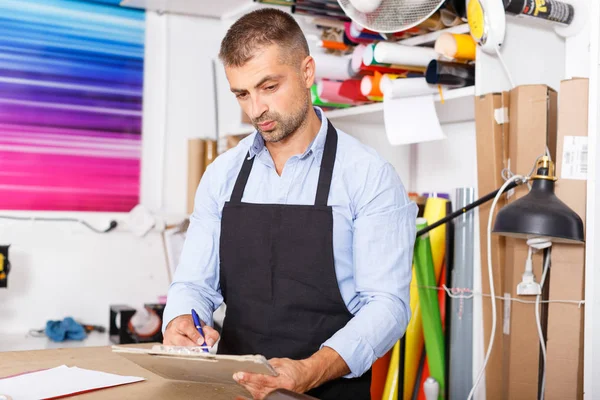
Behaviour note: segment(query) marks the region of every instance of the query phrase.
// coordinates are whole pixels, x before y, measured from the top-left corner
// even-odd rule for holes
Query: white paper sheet
[[[429,94],[415,97],[394,98],[390,96],[384,96],[384,122],[387,138],[391,145],[402,145],[444,139],[446,137],[440,125],[438,117],[436,112],[433,95]]]
[[[14,400],[30,400],[54,398],[91,390],[106,388],[146,380],[140,377],[123,376],[62,365],[58,367],[46,370],[28,373],[12,377],[0,379],[0,395],[8,395]]]

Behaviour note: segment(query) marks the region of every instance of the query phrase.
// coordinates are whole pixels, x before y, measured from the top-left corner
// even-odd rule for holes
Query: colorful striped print
[[[43,210],[127,212],[139,202],[145,17],[143,11],[115,7],[117,0],[0,0],[0,210]]]

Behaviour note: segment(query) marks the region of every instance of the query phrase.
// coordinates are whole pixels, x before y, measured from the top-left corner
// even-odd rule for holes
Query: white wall
[[[453,198],[456,187],[472,187],[477,188],[477,169],[475,125],[473,121],[442,125],[447,138],[443,140],[421,143],[413,146],[412,154],[414,158],[411,164],[411,174],[412,190],[419,193],[428,192],[442,192],[449,193]]]
[[[12,244],[10,252],[13,269],[10,276],[8,289],[0,289],[0,334],[23,334],[32,328],[43,328],[47,319],[59,319],[69,315],[88,323],[108,325],[109,304],[125,303],[134,306],[157,301],[157,296],[166,294],[169,282],[160,232],[151,232],[144,238],[138,238],[123,229],[104,235],[96,234],[79,225],[60,223],[7,222],[0,220],[0,244]],[[143,136],[142,187],[141,200],[149,209],[162,215],[184,216],[186,201],[187,137],[215,137],[214,98],[211,60],[217,52],[222,31],[218,20],[163,15],[147,12],[147,20]],[[126,215],[89,213],[59,214],[76,216],[101,226],[113,218],[124,219]]]

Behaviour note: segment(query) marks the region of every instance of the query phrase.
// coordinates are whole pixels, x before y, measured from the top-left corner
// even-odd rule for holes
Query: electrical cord
[[[492,263],[492,254],[491,250],[492,246],[491,240],[492,226],[492,222],[496,206],[506,187],[514,181],[520,180],[525,181],[529,179],[520,175],[515,175],[505,182],[496,195],[491,206],[488,220],[487,237],[487,255],[489,280],[491,296],[492,314],[492,325],[490,337],[483,365],[479,372],[476,380],[469,394],[468,399],[469,400],[473,398],[475,391],[481,380],[490,357],[494,340],[496,328],[496,304]]]
[[[512,89],[516,87],[511,74],[506,63],[505,62],[503,57],[501,54],[498,46],[494,46],[495,51],[508,79]]]
[[[540,400],[544,400],[545,385],[546,373],[546,348],[541,323],[540,308],[540,304],[541,294],[536,296],[535,309],[536,322],[542,355],[543,359],[543,363],[542,380],[540,394]],[[550,265],[551,245],[553,244],[547,239],[547,245],[542,248],[547,248],[547,253],[544,262],[544,266],[541,280],[540,285],[542,291]],[[528,241],[528,245],[530,245],[530,241]]]
[[[445,284],[439,287],[435,286],[419,285],[414,285],[410,287],[417,287],[441,291],[445,291],[450,298],[459,299],[471,299],[476,296],[491,297],[491,295],[477,291],[473,291],[469,289],[459,288],[448,288]],[[577,305],[579,308],[585,304],[585,300],[540,300],[539,303],[544,304],[556,303]],[[495,299],[503,301],[508,301],[517,302],[523,304],[530,304],[535,305],[537,301],[529,301],[511,297],[499,296],[495,296]]]
[[[72,222],[79,223],[96,233],[102,234],[103,233],[107,233],[113,230],[118,226],[118,222],[115,220],[111,220],[108,228],[104,229],[98,229],[93,226],[86,221],[81,219],[76,218],[60,217],[24,217],[16,216],[0,215],[0,219],[12,220],[19,221],[33,221],[56,222]]]

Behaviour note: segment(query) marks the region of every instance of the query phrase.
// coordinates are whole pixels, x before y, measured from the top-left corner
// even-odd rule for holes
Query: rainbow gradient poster
[[[114,0],[89,1],[77,0],[0,0],[0,210],[38,210],[61,211],[128,212],[139,202],[145,21],[145,12],[116,6]]]

